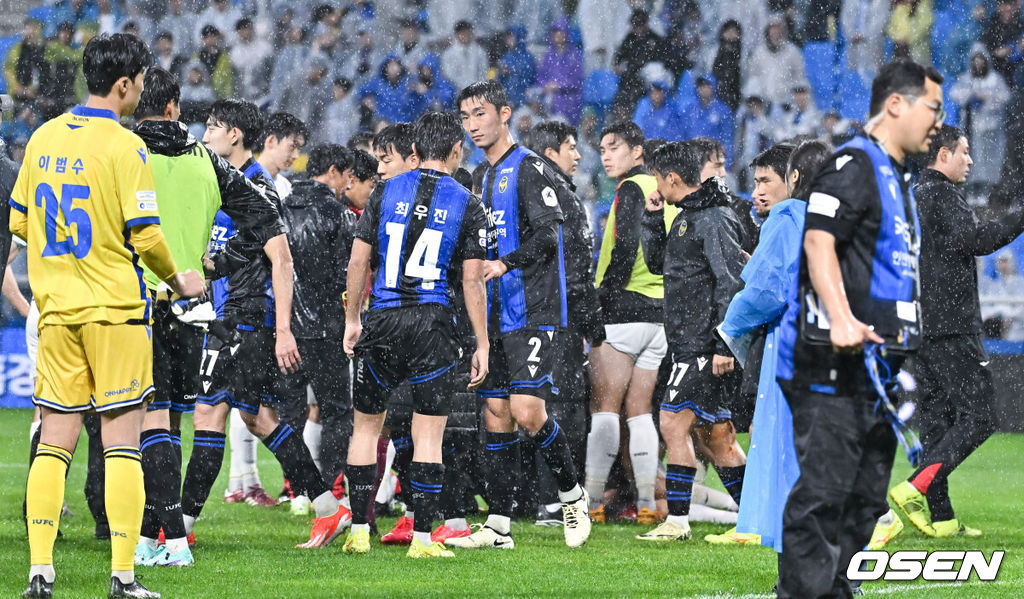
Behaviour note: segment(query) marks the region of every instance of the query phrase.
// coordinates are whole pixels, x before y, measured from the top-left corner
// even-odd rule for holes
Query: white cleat
[[[591,523],[589,511],[589,496],[586,490],[581,488],[582,494],[580,498],[573,503],[562,503],[563,519],[563,528],[566,545],[571,548],[580,547],[586,543],[591,533]]]
[[[509,534],[501,534],[494,529],[487,526],[482,526],[470,535],[465,537],[453,538],[446,539],[444,544],[449,547],[469,549],[484,548],[513,549],[515,545],[513,540]]]

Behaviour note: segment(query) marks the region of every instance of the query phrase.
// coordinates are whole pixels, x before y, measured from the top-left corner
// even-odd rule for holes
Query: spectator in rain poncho
[[[569,42],[568,22],[564,18],[550,28],[549,48],[540,66],[536,83],[543,88],[546,95],[551,116],[562,116],[574,125],[578,123],[582,106],[583,64],[582,51]]]
[[[928,65],[932,63],[931,50],[931,30],[934,20],[931,0],[897,0],[893,7],[887,33],[893,44],[893,57],[910,58],[921,64]]]
[[[972,49],[967,71],[961,74],[949,93],[950,100],[960,106],[961,126],[967,132],[974,164],[969,182],[973,185],[993,184],[998,180],[1004,154],[1005,134],[1003,123],[1004,109],[1010,98],[1010,91],[1002,77],[992,68],[984,47],[979,44]]]
[[[513,106],[518,108],[525,100],[526,90],[535,84],[537,75],[537,61],[527,48],[525,43],[526,31],[522,25],[514,25],[507,30],[504,39],[507,51],[498,62],[498,79],[506,89],[506,97]]]
[[[1004,300],[1024,298],[1024,282],[1018,270],[1016,258],[1011,250],[1003,250],[997,256],[995,263],[995,276],[979,276],[979,295],[984,331],[986,336],[1014,341],[1024,341],[1024,304]]]
[[[847,43],[846,52],[847,65],[850,70],[858,74],[865,83],[869,86],[880,66],[884,63],[885,43],[885,30],[890,12],[891,0],[846,0],[843,4],[839,25]]]
[[[333,95],[333,100],[326,110],[322,138],[317,132],[313,131],[314,140],[318,143],[327,143],[346,144],[350,138],[358,132],[360,121],[360,110],[359,103],[350,80],[338,77],[334,80],[332,89]]]
[[[734,157],[734,141],[735,119],[732,112],[717,96],[717,82],[714,76],[709,73],[696,78],[697,101],[684,116],[688,126],[686,138],[707,137],[718,141],[724,146],[726,153],[726,165],[730,165]]]
[[[416,75],[410,83],[412,99],[413,114],[421,114],[429,110],[448,111],[452,110],[456,91],[451,83],[441,72],[440,63],[436,56],[428,53],[418,62]]]
[[[776,15],[771,19],[760,43],[754,51],[746,71],[748,75],[744,88],[744,96],[757,95],[774,104],[787,102],[795,85],[809,85],[806,77],[805,66],[802,53],[789,39],[782,16]]]
[[[663,76],[655,78],[650,82],[648,94],[639,101],[632,120],[640,127],[647,139],[661,138],[667,141],[681,141],[687,139],[687,125],[677,103],[670,98],[671,82],[665,72]]]
[[[381,65],[378,76],[367,83],[360,89],[359,94],[362,103],[372,109],[376,113],[376,118],[385,120],[391,123],[411,121],[415,118],[414,99],[410,87],[409,79],[405,69],[400,60],[394,56],[388,56]]]

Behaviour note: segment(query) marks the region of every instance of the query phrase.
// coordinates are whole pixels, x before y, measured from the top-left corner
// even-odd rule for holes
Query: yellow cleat
[[[650,509],[650,508],[645,507],[638,510],[636,523],[650,526],[658,524],[663,521],[663,520],[656,511]],[[593,521],[593,514],[592,519]]]
[[[678,540],[685,540],[691,538],[691,531],[688,524],[684,525],[680,525],[669,521],[666,521],[654,529],[646,533],[638,535],[635,538],[639,540],[657,542],[666,542]]]
[[[410,545],[407,553],[407,557],[419,559],[424,558],[454,557],[456,555],[451,551],[446,549],[444,545],[438,542],[433,542],[427,545],[414,538]]]
[[[901,533],[904,527],[902,520],[890,509],[886,514],[881,517],[878,521],[866,549],[873,551],[880,550],[887,545],[890,541]]]
[[[594,523],[606,523],[605,508],[603,504],[595,508],[589,510],[591,522]]]
[[[343,547],[344,552],[350,554],[366,554],[370,552],[370,542],[369,531],[364,528],[359,530],[351,530],[347,538]]]
[[[957,519],[933,522],[934,537],[952,537],[956,536],[973,537],[979,537],[983,534],[980,530],[966,526]]]
[[[709,534],[704,537],[705,541],[712,544],[729,545],[760,545],[761,539],[760,535],[748,533],[738,533],[736,527],[720,534]]]
[[[921,493],[909,482],[905,481],[890,489],[889,497],[895,505],[917,529],[927,536],[935,536],[935,531],[933,527],[929,507],[925,495]]]

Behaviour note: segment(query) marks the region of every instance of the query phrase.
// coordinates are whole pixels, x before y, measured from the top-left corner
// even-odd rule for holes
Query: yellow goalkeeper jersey
[[[27,242],[29,282],[40,313],[40,326],[51,324],[70,325],[91,322],[125,323],[150,320],[149,299],[138,257],[129,240],[132,226],[159,223],[154,180],[145,143],[135,134],[121,125],[115,112],[77,105],[69,112],[46,123],[31,136],[11,199],[11,231],[24,232]]]

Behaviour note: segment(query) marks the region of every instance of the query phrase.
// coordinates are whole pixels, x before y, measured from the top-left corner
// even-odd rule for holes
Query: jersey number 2
[[[62,184],[61,195],[59,202],[52,187],[46,183],[42,183],[36,188],[35,201],[37,207],[41,207],[45,204],[45,217],[46,245],[42,253],[42,257],[59,256],[71,253],[78,259],[84,258],[91,250],[91,220],[88,212],[82,208],[73,208],[73,201],[78,200],[89,200],[90,188],[84,185]],[[65,238],[59,241],[57,236],[58,218],[63,215],[62,224]],[[73,241],[70,234],[70,229],[73,224],[77,229],[76,239]]]
[[[437,266],[443,234],[441,231],[425,228],[416,242],[408,259],[403,274],[408,277],[422,279],[421,287],[425,290],[433,290],[435,283],[440,277],[441,271]],[[403,223],[389,222],[385,226],[385,231],[388,237],[388,245],[385,258],[385,285],[391,289],[398,285],[398,274],[400,266],[400,254],[406,227]]]

